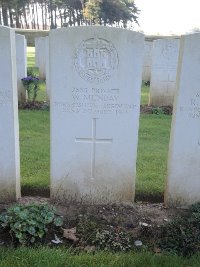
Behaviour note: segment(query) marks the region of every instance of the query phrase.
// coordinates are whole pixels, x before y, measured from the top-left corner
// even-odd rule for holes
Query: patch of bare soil
[[[138,202],[131,205],[84,205],[80,203],[77,204],[67,203],[63,205],[52,203],[49,198],[39,197],[23,197],[16,203],[22,204],[41,203],[39,204],[46,203],[53,204],[56,208],[56,214],[63,217],[63,229],[68,229],[71,231],[67,234],[74,236],[74,239],[64,240],[62,243],[75,247],[87,247],[91,248],[91,243],[87,244],[86,241],[82,242],[81,240],[87,240],[87,235],[94,230],[89,227],[108,230],[109,229],[113,229],[117,231],[123,231],[123,233],[131,235],[131,236],[134,241],[141,240],[142,243],[147,241],[150,232],[150,239],[154,233],[153,232],[162,225],[170,221],[173,217],[188,211],[167,208],[163,203],[146,203]],[[63,232],[60,230],[55,233],[55,229],[50,229],[44,241],[44,244],[52,245],[52,240],[55,239],[55,234],[59,239],[63,240]],[[4,245],[8,246],[13,245],[12,241],[9,235],[0,230],[0,246]],[[6,211],[4,210],[15,203],[11,203],[9,204],[0,204],[0,212]]]

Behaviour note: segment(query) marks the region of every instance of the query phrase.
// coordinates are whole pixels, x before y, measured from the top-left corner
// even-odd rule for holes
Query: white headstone
[[[39,52],[40,38],[35,38],[35,66],[39,68]]]
[[[174,95],[175,94],[176,78],[178,59],[180,40],[178,39],[163,39],[161,40],[156,40],[153,42],[152,61],[151,73],[150,94],[150,100],[149,104],[151,105],[160,106],[173,105]]]
[[[49,81],[50,77],[49,74],[50,76],[49,70],[50,72],[49,67],[49,37],[45,37],[45,61],[46,67],[45,65],[46,73],[46,98],[49,102],[50,98],[50,85]]]
[[[200,74],[200,33],[183,36],[181,40],[177,82],[177,96],[175,97],[173,118],[170,142],[168,165],[168,172],[167,185],[165,197],[166,204],[177,206],[182,206],[191,204],[200,201]]]
[[[18,117],[17,87],[16,64],[16,55],[15,38],[15,34],[14,30],[7,27],[0,26],[0,126],[1,124],[0,131],[0,200],[1,202],[9,200],[16,200],[16,198],[20,197],[20,186],[19,153],[19,140]]]
[[[21,79],[25,77],[27,77],[27,44],[25,36],[17,34],[16,35],[16,53],[17,71],[17,78],[18,96],[18,100],[19,102],[23,102],[26,101],[27,97],[26,96],[26,91],[22,83]]]
[[[142,73],[144,42],[143,34],[121,29],[108,27],[88,26],[54,30],[50,32],[50,71],[51,105],[51,197],[58,200],[65,201],[70,200],[94,203],[130,202],[134,201],[134,191],[135,181],[140,100],[140,93]]]
[[[143,66],[142,80],[146,82],[149,82],[151,78],[151,66],[152,56],[152,52],[153,42],[151,41],[145,41],[144,59]]]
[[[41,79],[45,79],[46,77],[46,45],[46,37],[37,37],[39,38],[35,38],[35,57],[36,67],[40,68],[39,69],[39,75]]]

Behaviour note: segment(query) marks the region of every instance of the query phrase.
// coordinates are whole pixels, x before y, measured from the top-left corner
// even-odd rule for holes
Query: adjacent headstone
[[[41,79],[45,79],[46,77],[46,50],[45,52],[46,46],[46,37],[40,37],[35,39],[35,63],[37,68],[38,66],[39,70],[39,75]]]
[[[40,37],[36,37],[38,38],[35,38],[34,42],[35,40],[35,66],[39,68],[39,49],[40,41]]]
[[[49,67],[49,37],[46,37],[45,40],[45,61],[46,67],[45,65],[46,73],[46,98],[48,102],[50,99],[50,84],[49,80],[50,78],[49,74],[50,76],[49,70],[50,72]]]
[[[168,171],[167,184],[165,196],[165,200],[167,204],[175,206],[182,206],[191,204],[200,201],[200,85],[200,48],[200,33],[188,35],[182,37],[181,42],[177,81],[177,96],[175,97],[173,118],[170,142],[168,165]]]
[[[150,94],[150,99],[149,104],[151,105],[160,106],[173,105],[175,91],[176,83],[176,78],[178,59],[180,40],[178,39],[163,39],[161,40],[156,40],[153,42],[152,61],[151,73]]]
[[[135,181],[140,102],[140,93],[142,73],[144,42],[143,34],[117,28],[92,26],[84,27],[64,28],[50,31],[50,77],[51,99],[51,197],[62,202],[71,200],[89,203],[103,203],[132,202],[134,198],[134,189]]]
[[[21,79],[25,77],[27,77],[27,45],[26,41],[25,36],[17,34],[16,35],[16,53],[17,71],[17,78],[18,96],[18,100],[19,102],[23,102],[26,101],[27,97],[26,96],[26,91],[22,83]]]
[[[18,117],[17,92],[16,58],[15,35],[14,30],[7,27],[0,26],[0,94],[0,162],[0,202],[15,200],[20,196],[20,186],[19,153],[19,140]]]
[[[151,78],[151,68],[152,54],[153,42],[149,41],[145,41],[144,59],[143,66],[142,80],[146,82],[149,82]]]

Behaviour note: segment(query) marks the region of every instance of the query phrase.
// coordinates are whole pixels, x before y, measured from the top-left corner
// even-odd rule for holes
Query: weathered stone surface
[[[49,70],[50,72],[49,67],[49,37],[46,37],[45,40],[45,60],[46,68],[45,66],[46,72],[46,98],[48,102],[50,99],[50,85],[49,81],[50,77],[49,74],[50,76]]]
[[[199,59],[200,57],[200,33],[188,35],[182,37],[181,42],[179,61],[177,80],[177,96],[175,97],[173,118],[170,142],[168,165],[168,173],[165,197],[165,202],[170,205],[177,206],[182,206],[191,204],[200,201],[200,123],[200,63]]]
[[[161,106],[173,105],[175,90],[176,82],[176,78],[178,59],[180,40],[178,39],[163,39],[161,40],[157,40],[153,42],[152,60],[151,73],[150,96],[150,105]]]
[[[152,54],[153,42],[149,41],[145,41],[144,59],[143,63],[143,67],[142,80],[146,82],[149,82],[151,78],[151,70]]]
[[[39,69],[39,75],[41,79],[45,79],[46,77],[46,37],[40,37],[35,39],[35,61],[36,67],[40,68]]]
[[[0,65],[1,63],[0,72],[0,140],[0,202],[15,200],[20,196],[20,181],[19,158],[19,140],[18,117],[17,94],[17,85],[16,62],[15,34],[14,30],[7,27],[0,26]]]
[[[22,35],[16,34],[16,54],[17,72],[17,78],[18,96],[18,100],[19,102],[23,102],[26,101],[27,97],[26,96],[26,91],[22,83],[21,79],[27,76],[27,45],[25,37]]]
[[[89,26],[85,27],[66,28],[50,31],[50,78],[51,100],[51,197],[64,202],[69,200],[96,203],[130,202],[134,201],[134,195],[139,117],[140,99],[144,43],[144,38],[142,34],[131,31],[108,27]]]

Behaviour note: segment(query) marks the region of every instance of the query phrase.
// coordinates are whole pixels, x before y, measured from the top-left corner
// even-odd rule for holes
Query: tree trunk
[[[69,10],[69,25],[72,26],[72,21],[71,10]]]
[[[50,28],[53,29],[54,29],[53,15],[52,2],[52,0],[50,0]]]
[[[4,3],[2,3],[2,12],[3,22],[4,26],[9,26],[8,23],[8,18],[7,5]]]
[[[76,17],[78,26],[80,26],[80,17],[77,9],[75,10],[76,12]]]
[[[42,16],[42,29],[45,30],[44,19],[44,11],[43,4],[41,4]]]
[[[27,17],[28,30],[30,27],[30,20],[31,22],[30,13],[30,5],[28,4],[26,17]]]
[[[35,29],[36,29],[35,18],[35,14],[34,3],[32,6],[32,28]]]
[[[28,29],[29,27],[27,20],[26,9],[24,4],[23,9],[23,11],[25,24],[26,25],[25,28]]]
[[[74,27],[75,26],[76,20],[74,12],[74,10],[72,10],[73,23]]]
[[[38,31],[39,29],[39,25],[38,12],[37,2],[35,2],[36,13],[37,27]]]
[[[22,19],[24,18],[24,17],[20,15],[19,17],[20,25],[22,29],[24,28],[24,24]]]
[[[50,28],[46,27],[48,26],[47,18],[48,19],[47,17],[48,15],[47,2],[45,5],[45,28],[46,30]]]
[[[68,10],[64,9],[64,21],[66,24],[66,20],[67,16],[66,15],[67,11]]]
[[[0,8],[0,25],[2,25],[2,12]]]
[[[8,8],[10,20],[10,27],[14,28],[13,17],[11,8],[10,7]]]
[[[21,28],[20,22],[19,19],[19,11],[20,10],[16,9],[16,28]]]
[[[56,12],[56,8],[55,6],[54,13],[54,28],[57,28],[57,17]]]
[[[61,28],[63,25],[63,19],[61,9],[59,9],[59,13],[61,24]]]

